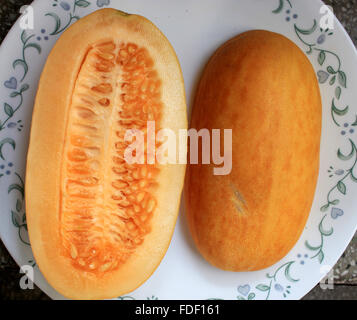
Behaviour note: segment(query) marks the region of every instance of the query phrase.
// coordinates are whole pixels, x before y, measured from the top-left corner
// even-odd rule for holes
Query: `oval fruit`
[[[124,138],[128,130],[135,129],[145,136],[149,136],[149,122],[154,123],[156,130],[167,128],[176,133],[181,129],[187,129],[185,97],[182,74],[175,52],[163,34],[145,18],[111,9],[102,9],[78,21],[60,37],[48,58],[40,80],[33,115],[26,179],[26,199],[27,219],[31,244],[39,268],[52,286],[66,297],[78,299],[101,299],[115,297],[130,292],[143,283],[157,268],[169,245],[177,217],[185,170],[185,165],[177,165],[129,163],[125,157],[125,152],[131,143]],[[145,137],[145,150],[149,148]]]
[[[215,266],[225,270],[238,271],[259,270],[272,265],[284,257],[299,239],[309,214],[314,196],[318,176],[322,110],[320,93],[314,70],[304,53],[293,43],[282,35],[266,31],[257,30],[244,33],[232,39],[219,48],[207,64],[200,81],[194,104],[191,127],[198,129],[232,129],[232,170],[229,175],[213,176],[213,165],[189,165],[185,190],[186,208],[189,226],[197,247],[205,259]]]

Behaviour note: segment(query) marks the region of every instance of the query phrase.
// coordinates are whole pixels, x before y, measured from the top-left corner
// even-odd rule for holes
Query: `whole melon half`
[[[51,285],[64,296],[76,299],[100,299],[116,297],[129,292],[141,285],[155,270],[164,256],[169,245],[177,217],[186,165],[166,165],[155,162],[133,163],[126,161],[125,152],[130,145],[125,137],[127,130],[139,130],[145,138],[145,150],[147,149],[148,121],[155,124],[156,130],[163,128],[171,129],[175,133],[187,127],[185,96],[182,73],[174,50],[163,34],[149,21],[142,16],[131,15],[112,9],[101,9],[81,19],[64,32],[55,45],[47,60],[40,80],[34,108],[27,164],[26,183],[26,200],[27,220],[32,249],[40,270]],[[160,143],[154,140],[154,147]]]
[[[198,249],[206,260],[215,266],[229,271],[247,271],[263,269],[276,263],[288,253],[300,237],[312,206],[319,169],[319,160],[322,108],[318,83],[313,67],[303,52],[291,41],[279,34],[261,30],[256,30],[241,34],[222,45],[211,58],[202,75],[194,102],[191,127],[198,129],[232,129],[232,172],[227,175],[213,175],[215,165],[189,165],[185,188],[186,210],[190,230]]]

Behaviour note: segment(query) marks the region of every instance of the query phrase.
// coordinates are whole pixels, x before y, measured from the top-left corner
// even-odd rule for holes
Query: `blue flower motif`
[[[339,176],[343,175],[345,172],[345,170],[341,169],[334,169],[334,167],[330,166],[328,170],[327,170],[329,174],[330,179],[331,178],[336,175]]]
[[[327,36],[329,36],[333,35],[333,32],[328,32],[331,30],[327,29],[324,29],[326,30],[321,29],[321,33],[317,39],[317,44],[321,45],[322,44],[327,40]]]
[[[290,15],[291,13],[291,11],[289,10],[286,11],[287,17],[286,15],[286,20],[288,23],[291,19]],[[293,14],[292,17],[293,19],[297,19],[298,17],[298,15],[297,14]]]
[[[322,70],[319,70],[317,73],[318,79],[320,84],[324,84],[328,79],[329,78],[329,74],[326,72]]]
[[[277,283],[277,285],[276,283],[274,287],[276,291],[283,292],[284,291],[284,287],[281,285]]]
[[[16,122],[9,122],[7,125],[8,128],[11,129],[17,128],[18,131],[21,132],[23,128],[22,121],[23,120],[19,120],[15,123]]]
[[[304,258],[307,259],[308,257],[308,255],[307,254],[301,255],[303,254],[297,254],[297,258],[300,259],[300,264],[303,265],[305,264],[305,261],[303,260]]]
[[[332,208],[331,213],[331,215],[332,219],[336,219],[340,216],[343,216],[344,212],[342,209],[338,208],[334,208],[336,207]]]
[[[41,34],[43,34],[43,39],[47,41],[48,39],[49,41],[49,39],[48,35],[44,34],[46,33],[46,30],[45,29],[41,29]],[[39,34],[36,39],[39,41],[43,40],[42,39],[42,38]]]
[[[318,37],[317,42],[317,43],[321,45],[322,44],[324,43],[326,39],[326,35],[324,34],[322,34]]]
[[[341,135],[345,135],[349,132],[351,134],[352,134],[356,131],[352,128],[351,127],[348,131],[349,125],[349,123],[344,123],[344,128],[346,128],[346,129],[341,131]]]
[[[10,128],[14,128],[18,125],[14,122],[9,122],[11,123],[8,123],[7,127]]]
[[[110,0],[97,0],[97,6],[99,7],[108,6],[110,4]]]
[[[67,2],[63,1],[60,3],[60,5],[65,11],[69,11],[71,7]]]
[[[287,286],[285,287],[278,283],[277,282],[274,286],[274,289],[278,292],[282,293],[284,298],[286,298],[290,293],[291,286]]]
[[[17,79],[15,77],[11,77],[10,79],[4,82],[4,85],[6,88],[16,90],[17,86]]]
[[[11,168],[13,167],[13,163],[11,162],[10,161],[7,165],[3,164],[0,165],[0,176],[1,178],[4,174],[8,175],[12,174],[11,173],[10,167]]]
[[[247,296],[250,291],[250,287],[247,283],[246,285],[242,285],[237,288],[238,292],[244,296]]]

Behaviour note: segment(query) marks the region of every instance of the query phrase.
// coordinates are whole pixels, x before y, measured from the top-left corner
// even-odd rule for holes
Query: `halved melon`
[[[185,97],[182,74],[175,52],[166,38],[151,22],[141,16],[131,15],[112,9],[102,9],[78,21],[61,36],[49,56],[41,76],[34,109],[27,163],[26,184],[26,198],[27,220],[31,244],[38,265],[48,282],[59,292],[67,297],[77,299],[96,299],[111,298],[130,292],[142,284],[156,269],[168,248],[177,217],[185,170],[185,165],[168,165],[129,163],[125,160],[124,153],[130,143],[124,139],[128,129],[137,129],[147,137],[148,121],[154,121],[156,129],[168,128],[176,132],[187,127]],[[145,138],[145,151],[148,144]]]

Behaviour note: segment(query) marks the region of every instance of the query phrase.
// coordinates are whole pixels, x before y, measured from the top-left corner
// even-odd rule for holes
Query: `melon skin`
[[[81,19],[66,30],[56,43],[45,64],[39,84],[33,114],[26,172],[26,210],[30,241],[37,264],[48,282],[63,296],[73,299],[109,299],[131,292],[147,280],[159,265],[169,246],[177,218],[186,165],[145,164],[130,164],[125,161],[124,153],[129,143],[124,141],[126,130],[135,128],[145,134],[147,130],[147,121],[155,121],[156,129],[167,128],[178,134],[179,129],[187,129],[185,94],[182,73],[174,50],[164,35],[146,18],[112,9],[101,9]]]
[[[313,67],[303,52],[292,42],[282,35],[262,30],[253,30],[239,35],[222,45],[211,58],[205,68],[197,89],[192,114],[191,128],[232,129],[232,170],[230,175],[213,176],[214,165],[188,165],[184,192],[188,224],[198,250],[207,261],[220,269],[232,271],[250,271],[264,269],[276,263],[290,251],[300,237],[309,215],[314,197],[319,169],[319,161],[322,109],[319,87]]]

